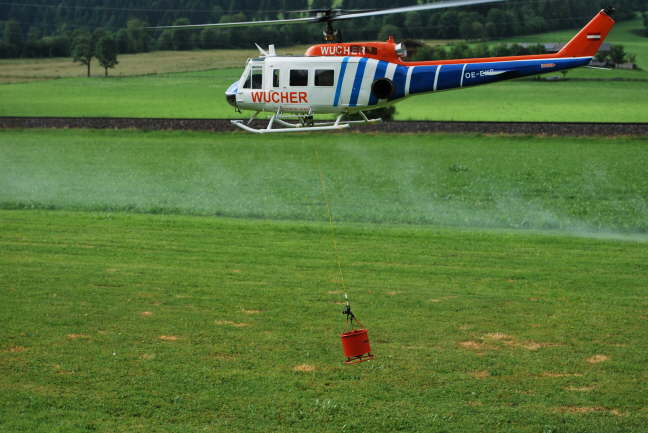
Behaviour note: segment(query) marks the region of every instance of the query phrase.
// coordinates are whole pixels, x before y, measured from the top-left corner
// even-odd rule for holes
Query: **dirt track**
[[[648,136],[648,123],[584,123],[550,122],[447,122],[425,121],[393,121],[380,124],[354,127],[350,131],[363,132],[416,133],[471,133],[576,136]],[[0,117],[0,129],[47,128],[129,129],[152,130],[188,130],[222,132],[240,130],[232,125],[228,119],[172,119],[150,118],[66,118],[44,117]],[[257,121],[255,127],[264,127],[263,122]]]

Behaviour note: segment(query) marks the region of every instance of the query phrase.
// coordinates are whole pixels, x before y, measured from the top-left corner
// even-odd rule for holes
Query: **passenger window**
[[[290,86],[308,86],[308,70],[290,70]]]
[[[334,70],[315,70],[315,86],[334,86]]]
[[[252,87],[250,88],[255,89],[262,89],[263,81],[263,72],[262,68],[252,68],[251,78],[252,78],[251,83]]]
[[[280,87],[280,70],[278,69],[274,69],[273,72],[273,87]]]

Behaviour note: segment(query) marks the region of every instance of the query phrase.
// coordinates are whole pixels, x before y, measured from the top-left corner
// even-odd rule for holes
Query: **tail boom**
[[[408,94],[412,94],[454,89],[471,86],[491,83],[504,80],[564,70],[588,65],[613,27],[615,22],[611,17],[612,10],[606,9],[601,11],[582,29],[557,53],[519,56],[459,59],[435,61],[400,63],[413,69],[411,73],[411,83]]]

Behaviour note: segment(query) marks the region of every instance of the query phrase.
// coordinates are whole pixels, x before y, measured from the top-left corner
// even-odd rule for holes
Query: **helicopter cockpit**
[[[263,77],[265,65],[265,59],[261,58],[256,58],[254,59],[249,59],[245,69],[240,79],[231,85],[226,92],[226,98],[228,103],[236,108],[236,95],[239,89],[255,90],[261,90],[263,87]]]

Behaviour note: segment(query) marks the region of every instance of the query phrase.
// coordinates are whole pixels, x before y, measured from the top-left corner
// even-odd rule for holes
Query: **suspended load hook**
[[[346,317],[348,331],[340,334],[344,354],[346,358],[344,364],[354,364],[373,359],[374,355],[372,354],[367,330],[355,316],[351,309],[347,296],[345,293],[346,305],[342,312]],[[361,327],[357,330],[354,325],[354,320]]]

